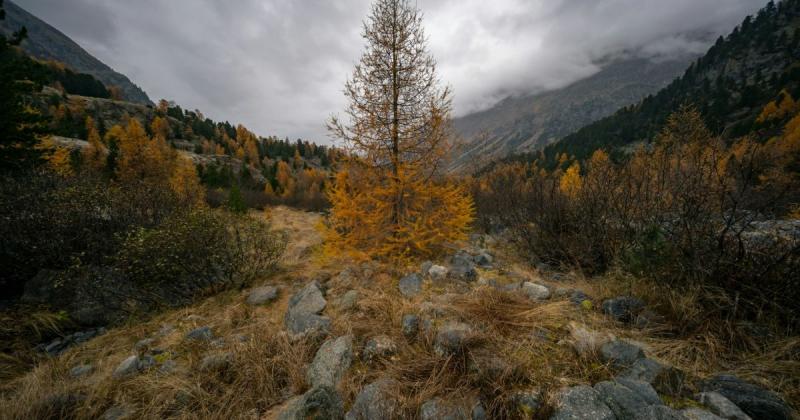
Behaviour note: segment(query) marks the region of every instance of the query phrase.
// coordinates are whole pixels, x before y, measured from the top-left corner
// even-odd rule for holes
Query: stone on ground
[[[622,378],[638,380],[646,382],[652,385],[654,389],[660,393],[668,395],[678,395],[683,391],[685,375],[681,371],[676,368],[648,358],[643,358],[634,362],[633,365],[621,373],[618,377]]]
[[[400,279],[398,287],[402,295],[407,298],[411,298],[417,295],[421,292],[422,288],[422,279],[420,275],[416,273],[412,273]]]
[[[362,354],[362,358],[366,361],[370,361],[391,356],[397,352],[397,345],[391,337],[384,335],[380,335],[370,338],[365,345]]]
[[[358,290],[350,290],[340,297],[337,303],[338,310],[343,311],[348,311],[354,309],[357,305],[360,296]]]
[[[448,269],[446,267],[439,265],[433,265],[428,269],[428,274],[434,281],[438,281],[443,280],[447,277],[448,273]]]
[[[317,386],[312,388],[304,394],[292,399],[278,416],[278,420],[337,420],[342,419],[344,415],[342,399],[333,387],[329,386]]]
[[[654,405],[652,406],[648,406],[637,413],[636,419],[661,420],[685,420],[685,418],[681,412],[664,405]]]
[[[399,386],[398,382],[390,378],[381,378],[365,386],[356,397],[351,408],[347,413],[345,418],[348,420],[378,420],[396,418],[400,416],[400,406],[395,389]]]
[[[323,296],[318,282],[312,281],[301,290],[290,298],[286,314],[284,319],[287,330],[293,336],[298,336],[313,332],[319,333],[324,335],[329,332],[331,324],[330,318],[319,315],[325,308],[327,303]]]
[[[83,364],[74,366],[70,370],[70,377],[77,378],[85,376],[91,373],[94,369],[91,364]]]
[[[247,303],[254,306],[262,305],[270,303],[275,300],[278,296],[278,291],[277,287],[273,286],[264,286],[253,289],[248,296]]]
[[[722,374],[705,381],[702,385],[702,392],[717,392],[732,402],[753,419],[758,420],[766,419],[787,420],[792,418],[791,410],[785,401],[775,393],[761,387],[744,381],[735,376]]]
[[[326,386],[335,387],[349,367],[352,361],[352,355],[353,337],[349,335],[333,339],[329,339],[320,347],[307,371],[306,377],[308,382],[312,387],[321,386]]]
[[[646,400],[636,392],[618,382],[608,381],[605,381],[595,384],[594,388],[598,393],[603,403],[609,407],[619,420],[635,419],[638,412],[653,404]]]
[[[135,409],[128,405],[115,405],[105,411],[101,417],[102,420],[120,420],[135,419]]]
[[[434,347],[435,352],[441,356],[456,353],[462,350],[472,332],[472,328],[467,324],[459,322],[451,321],[441,327],[437,333],[435,340]]]
[[[233,354],[229,352],[218,354],[213,354],[207,355],[202,359],[198,369],[202,372],[218,372],[226,370],[232,362],[233,358]]]
[[[581,385],[562,390],[558,396],[555,411],[550,420],[615,420],[616,418],[613,412],[602,400],[598,392],[589,386]]]
[[[419,328],[419,317],[414,314],[405,314],[402,319],[401,328],[403,335],[408,339],[413,339],[418,334]]]
[[[632,322],[644,307],[644,302],[638,298],[627,296],[620,296],[615,298],[605,300],[602,304],[602,311],[614,319],[621,322]]]
[[[604,362],[609,363],[613,366],[618,367],[630,367],[638,360],[644,358],[644,353],[640,347],[623,340],[612,340],[602,345],[600,349],[600,354],[601,358]]]
[[[534,418],[537,411],[541,408],[543,401],[541,390],[537,388],[527,390],[517,391],[512,395],[511,400],[521,418]]]
[[[540,284],[529,282],[522,283],[521,292],[526,295],[530,299],[536,301],[545,300],[549,298],[551,294],[549,289],[547,287]]]
[[[208,341],[212,340],[214,336],[212,331],[209,326],[204,326],[192,330],[186,334],[186,339],[190,340],[199,341]]]
[[[128,378],[134,376],[140,372],[141,366],[141,362],[139,356],[133,355],[125,359],[117,366],[113,372],[112,377],[119,379]]]
[[[569,342],[577,353],[581,356],[588,356],[596,353],[603,344],[612,340],[614,338],[610,334],[597,332],[590,329],[584,325],[571,321],[568,327],[571,336]]]
[[[681,410],[681,413],[685,419],[690,420],[723,420],[722,418],[708,411],[696,408],[689,408]]]
[[[467,420],[469,417],[463,408],[455,404],[445,401],[439,397],[426,401],[420,408],[419,417],[422,420]]]
[[[717,392],[705,392],[698,394],[697,399],[700,403],[707,407],[710,411],[719,416],[726,419],[739,420],[750,420],[750,416],[746,414],[737,406],[727,398]]]

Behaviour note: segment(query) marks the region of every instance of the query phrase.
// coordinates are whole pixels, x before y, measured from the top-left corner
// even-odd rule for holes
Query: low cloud
[[[94,55],[142,86],[154,100],[165,97],[191,109],[198,108],[211,118],[244,124],[260,134],[299,137],[327,143],[324,122],[328,116],[344,109],[343,84],[362,51],[361,23],[369,11],[369,0],[239,0],[230,3],[219,0],[73,0],[66,2],[47,0],[17,0],[20,5],[68,35]],[[509,95],[529,93],[563,86],[599,71],[598,61],[625,51],[659,59],[682,53],[702,53],[718,35],[728,33],[738,22],[764,5],[758,0],[494,0],[416,0],[424,13],[430,46],[439,63],[440,77],[455,89],[455,111],[458,115],[484,108]]]

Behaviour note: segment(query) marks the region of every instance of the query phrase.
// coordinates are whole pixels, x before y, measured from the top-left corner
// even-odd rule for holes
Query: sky
[[[368,0],[17,0],[17,4],[68,35],[86,50],[143,88],[154,101],[165,97],[188,109],[198,109],[213,120],[241,123],[262,136],[274,135],[329,143],[324,122],[333,114],[341,114],[346,104],[342,89],[363,49],[362,24],[371,9]],[[411,0],[422,10],[430,50],[437,60],[440,79],[454,89],[454,114],[458,116],[484,109],[507,96],[527,94],[562,87],[597,72],[602,60],[628,53],[658,60],[682,53],[703,53],[717,36],[729,33],[746,15],[755,13],[767,0]]]

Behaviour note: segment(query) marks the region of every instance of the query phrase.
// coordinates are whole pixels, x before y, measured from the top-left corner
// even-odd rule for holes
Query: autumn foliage
[[[441,172],[450,137],[449,117],[451,106],[449,89],[439,87],[433,57],[425,50],[425,41],[420,12],[405,0],[382,0],[375,3],[363,33],[367,47],[344,90],[349,101],[346,122],[334,116],[328,125],[331,135],[342,142],[350,157],[342,165],[328,194],[332,207],[327,232],[329,249],[336,253],[344,251],[356,256],[371,256],[396,260],[403,260],[435,253],[443,244],[463,238],[472,219],[473,209],[471,199],[461,187],[445,179]]]

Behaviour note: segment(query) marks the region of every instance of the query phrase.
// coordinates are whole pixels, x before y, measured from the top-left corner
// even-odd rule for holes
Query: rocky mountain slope
[[[21,45],[24,50],[33,57],[44,60],[55,60],[63,63],[75,71],[92,75],[108,87],[115,86],[121,88],[124,99],[133,102],[143,104],[152,104],[151,100],[143,90],[132,82],[126,76],[115,71],[90,54],[75,42],[55,28],[24,10],[9,0],[4,1],[6,13],[6,20],[0,20],[0,32],[9,35],[23,26],[28,29],[28,37]]]
[[[454,124],[456,131],[466,141],[456,152],[454,167],[459,168],[470,162],[491,160],[512,154],[535,151],[573,132],[586,125],[609,115],[620,108],[637,102],[648,95],[657,92],[682,73],[697,56],[688,54],[655,61],[650,59],[633,57],[612,59],[602,65],[602,70],[591,76],[560,89],[531,95],[507,98],[489,109],[455,119]]]
[[[686,343],[663,335],[665,324],[644,299],[620,295],[620,291],[571,273],[526,269],[499,237],[476,235],[449,258],[406,269],[318,258],[320,215],[278,207],[268,213],[275,227],[286,230],[291,240],[279,274],[256,283],[251,290],[231,290],[184,308],[168,311],[149,320],[67,336],[42,346],[42,360],[36,369],[10,383],[0,399],[0,412],[11,418],[125,418],[384,419],[406,418],[433,419],[541,418],[564,419],[792,419],[793,411],[785,399],[798,397],[788,370],[769,370],[771,360],[742,354],[738,361],[710,359],[701,342]]]
[[[751,134],[759,138],[767,138],[775,134],[755,120],[768,102],[778,99],[782,90],[797,98],[800,93],[800,68],[797,64],[800,54],[800,0],[786,0],[776,4],[772,1],[754,17],[748,17],[726,37],[720,37],[707,53],[692,64],[682,76],[654,95],[633,106],[622,108],[613,115],[591,124],[547,147],[544,152],[545,166],[553,167],[563,152],[578,159],[585,159],[595,150],[602,148],[612,151],[624,151],[627,145],[652,139],[665,122],[668,116],[683,104],[693,104],[701,113],[711,129],[727,138]],[[536,159],[540,157],[531,155],[528,159]]]

